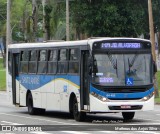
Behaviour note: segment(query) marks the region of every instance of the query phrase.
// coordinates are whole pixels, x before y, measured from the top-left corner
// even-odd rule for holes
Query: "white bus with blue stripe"
[[[153,110],[154,106],[154,95],[153,78],[156,69],[153,63],[151,52],[151,44],[148,40],[133,38],[91,38],[87,40],[77,41],[69,41],[38,43],[33,43],[11,44],[8,48],[8,83],[7,87],[10,94],[10,97],[14,105],[23,106],[27,106],[29,114],[38,114],[43,113],[47,110],[66,112],[70,112],[73,116],[75,120],[80,121],[84,120],[86,113],[97,113],[118,112],[122,112],[122,115],[125,120],[132,120],[136,111],[142,111]]]

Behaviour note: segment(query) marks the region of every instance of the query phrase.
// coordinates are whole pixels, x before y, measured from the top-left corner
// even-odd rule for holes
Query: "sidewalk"
[[[3,95],[7,95],[7,91],[0,91],[0,94]]]
[[[7,95],[7,91],[0,91],[0,95]]]
[[[7,97],[9,97],[6,91],[0,91],[0,104],[4,106],[13,106],[11,100],[9,100],[9,98]]]

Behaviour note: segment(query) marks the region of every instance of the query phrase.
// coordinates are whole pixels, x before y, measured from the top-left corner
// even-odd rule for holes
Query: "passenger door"
[[[20,88],[19,83],[19,61],[20,57],[19,59],[20,54],[18,53],[13,53],[12,56],[12,67],[11,65],[12,71],[12,90],[13,104],[19,104],[20,100],[19,102],[19,95],[20,91],[18,90],[20,90],[19,86]]]
[[[88,110],[87,107],[88,104],[89,106],[89,61],[88,63],[89,59],[89,51],[81,51],[81,70],[80,77],[81,75],[80,84],[80,88],[81,86],[80,91],[80,100],[81,110]]]

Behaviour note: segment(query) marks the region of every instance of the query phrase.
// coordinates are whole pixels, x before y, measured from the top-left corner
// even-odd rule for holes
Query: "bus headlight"
[[[110,100],[97,94],[93,92],[90,94],[92,95],[98,99],[104,102],[108,102]]]
[[[150,99],[155,93],[156,92],[153,92],[147,96],[144,97],[143,96],[142,101],[146,101]]]

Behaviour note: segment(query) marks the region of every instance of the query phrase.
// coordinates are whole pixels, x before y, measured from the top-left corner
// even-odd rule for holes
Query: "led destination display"
[[[105,49],[114,48],[116,49],[117,48],[121,49],[120,48],[122,49],[124,48],[131,49],[137,49],[142,48],[141,43],[102,43],[101,46],[101,48]]]
[[[136,51],[134,50],[139,51],[144,50],[151,51],[151,43],[143,41],[136,41],[138,42],[129,41],[125,42],[121,41],[113,41],[115,42],[107,41],[96,41],[98,42],[94,42],[93,45],[93,50],[105,50],[103,51],[108,50],[121,50],[119,51],[124,50],[131,50],[131,51],[133,50]]]

